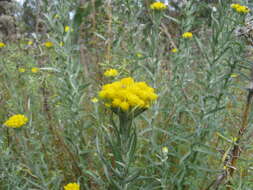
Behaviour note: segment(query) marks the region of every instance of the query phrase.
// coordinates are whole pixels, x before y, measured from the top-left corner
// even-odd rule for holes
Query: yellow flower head
[[[54,42],[48,41],[44,43],[44,46],[48,48],[53,47],[54,44],[52,43]]]
[[[182,37],[185,38],[192,38],[193,36],[194,35],[190,32],[186,32],[182,34]]]
[[[162,147],[162,152],[164,155],[168,154],[168,148],[166,147]]]
[[[144,56],[140,53],[136,53],[136,55],[138,58],[142,58]]]
[[[32,42],[31,40],[27,42],[27,45],[32,45],[33,44],[33,40]]]
[[[108,69],[110,70],[106,70],[104,73],[104,76],[109,77],[113,77],[118,75],[118,71],[115,69]]]
[[[245,6],[238,4],[231,4],[231,6],[229,6],[237,12],[240,13],[249,13],[250,11],[250,9],[246,6]]]
[[[159,10],[157,11],[164,10],[168,7],[163,3],[161,2],[155,2],[150,5],[150,9],[155,10]]]
[[[235,78],[238,77],[238,74],[234,73],[233,72],[230,76],[231,78]]]
[[[235,9],[241,6],[240,4],[231,4],[230,7],[234,9]]]
[[[177,53],[178,51],[178,49],[176,48],[174,48],[170,51],[173,53]]]
[[[112,83],[104,85],[99,93],[99,98],[103,100],[106,104],[111,106],[114,108],[119,108],[123,111],[125,112],[134,109],[138,108],[145,109],[149,107],[153,101],[157,99],[157,94],[155,93],[153,88],[149,86],[144,82],[135,82],[133,78],[129,77],[128,77]]]
[[[6,44],[2,42],[0,42],[0,48],[2,48],[6,46]]]
[[[64,190],[80,190],[80,185],[76,183],[71,183],[67,184],[65,187],[64,185]]]
[[[35,67],[34,66],[31,70],[32,73],[37,73],[39,70],[39,68]]]
[[[93,103],[97,103],[98,101],[99,100],[95,97],[96,98],[92,98],[91,100]]]
[[[19,114],[11,116],[7,121],[4,121],[6,122],[2,125],[5,125],[7,127],[14,128],[18,128],[24,125],[28,122],[28,118],[26,116]]]
[[[24,73],[25,71],[25,69],[24,68],[20,68],[17,70],[21,73]]]
[[[64,46],[64,42],[60,42],[59,44],[61,48],[62,47]]]
[[[57,14],[53,17],[56,19],[60,18],[61,17]]]
[[[65,26],[64,31],[67,32],[71,29],[70,28],[69,26]]]

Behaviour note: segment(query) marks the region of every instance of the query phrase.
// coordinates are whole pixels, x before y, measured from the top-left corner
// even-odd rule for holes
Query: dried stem
[[[112,38],[112,9],[111,0],[108,0],[107,7],[108,20],[108,39],[106,43],[107,43],[107,52],[106,59],[109,63],[111,60],[111,48],[112,44],[111,46]]]
[[[252,104],[253,90],[253,67],[252,65],[251,72],[251,80],[250,85],[248,89],[248,92],[246,104],[242,117],[242,123],[241,127],[238,132],[235,143],[234,143],[233,147],[225,160],[224,165],[225,168],[229,168],[227,170],[223,171],[224,172],[215,179],[206,189],[207,190],[208,190],[212,187],[214,187],[214,189],[218,189],[225,179],[228,179],[227,185],[227,190],[232,190],[231,186],[231,182],[230,180],[233,176],[234,172],[236,169],[237,159],[238,161],[241,152],[240,143],[246,131],[248,124],[248,118],[250,114],[250,109]]]
[[[82,173],[81,169],[78,165],[78,161],[76,160],[76,156],[71,152],[61,136],[52,124],[52,117],[50,109],[48,102],[48,91],[46,90],[45,81],[44,84],[42,88],[43,99],[44,103],[44,109],[46,113],[49,125],[49,128],[54,137],[54,145],[55,143],[58,147],[58,143],[56,142],[59,142],[59,146],[60,145],[62,146],[57,148],[63,148],[67,154],[68,154],[70,159],[72,160],[74,169],[75,169],[75,173],[78,178]]]

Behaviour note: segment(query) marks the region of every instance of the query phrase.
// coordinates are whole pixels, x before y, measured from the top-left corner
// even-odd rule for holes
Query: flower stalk
[[[114,115],[111,116],[116,115],[118,119],[116,124],[112,116],[111,120],[113,128],[111,135],[107,130],[106,139],[109,145],[111,152],[110,163],[106,157],[101,153],[99,145],[98,148],[98,152],[104,165],[106,175],[110,185],[108,189],[126,190],[130,189],[134,181],[138,178],[139,172],[136,168],[133,167],[133,163],[135,159],[135,155],[137,143],[137,138],[136,129],[133,125],[134,118],[149,108],[153,101],[156,100],[157,96],[153,89],[144,82],[136,82],[130,77],[128,78],[124,78],[118,81],[108,84],[104,85],[99,93],[100,98],[111,110]]]

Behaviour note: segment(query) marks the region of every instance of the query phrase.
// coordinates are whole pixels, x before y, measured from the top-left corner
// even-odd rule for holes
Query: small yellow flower
[[[61,17],[57,14],[53,17],[56,19],[60,18]]]
[[[29,41],[28,40],[27,45],[32,45],[33,43],[33,41]]]
[[[65,26],[64,31],[67,32],[71,29],[70,28],[69,26]]]
[[[64,46],[64,42],[60,42],[59,44],[61,48],[62,47]]]
[[[190,32],[186,32],[182,34],[182,37],[185,38],[192,38],[193,36],[194,35]]]
[[[95,97],[96,98],[92,98],[91,100],[93,103],[97,103],[98,101],[99,100]]]
[[[25,69],[24,68],[20,68],[17,70],[21,73],[24,73],[25,71]]]
[[[163,3],[161,2],[155,2],[150,5],[150,9],[155,10],[159,10],[157,11],[164,10],[168,7]]]
[[[37,73],[39,70],[39,68],[35,67],[34,66],[31,70],[32,73]]]
[[[173,53],[177,53],[178,51],[178,49],[176,48],[174,48],[170,51]]]
[[[2,42],[0,42],[0,48],[2,48],[6,46],[6,44]]]
[[[111,108],[111,104],[107,103],[104,104],[104,105],[109,108],[110,106]]]
[[[64,185],[64,190],[80,190],[80,185],[76,183],[71,183],[67,184],[65,187]]]
[[[135,55],[139,58],[142,58],[144,56],[140,53],[138,53]]]
[[[115,69],[108,69],[110,70],[106,70],[104,73],[104,76],[109,77],[114,77],[118,75],[118,71]]]
[[[162,153],[165,155],[169,154],[168,153],[168,148],[166,147],[162,147]]]
[[[229,76],[233,78],[239,77],[238,76],[238,74],[234,73],[233,73]]]
[[[21,114],[18,114],[16,115],[11,116],[7,121],[4,121],[6,122],[2,125],[5,125],[7,127],[14,128],[18,128],[24,125],[28,122],[28,118],[25,116]]]
[[[48,48],[53,47],[54,44],[52,43],[54,42],[48,41],[44,43],[44,46]]]

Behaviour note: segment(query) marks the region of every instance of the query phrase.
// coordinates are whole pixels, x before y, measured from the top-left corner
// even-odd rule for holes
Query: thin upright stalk
[[[246,103],[245,109],[244,109],[242,117],[242,123],[241,127],[238,132],[235,143],[234,143],[233,147],[225,160],[224,167],[229,169],[222,171],[224,172],[215,179],[206,189],[207,190],[211,189],[211,187],[214,187],[214,189],[218,189],[225,179],[228,179],[227,186],[227,190],[232,190],[231,184],[232,184],[231,180],[236,169],[237,160],[239,159],[241,152],[241,148],[240,143],[245,133],[248,126],[248,120],[250,113],[250,109],[252,105],[253,91],[253,67],[252,65],[251,72],[251,80],[250,85],[248,89],[248,93]]]

